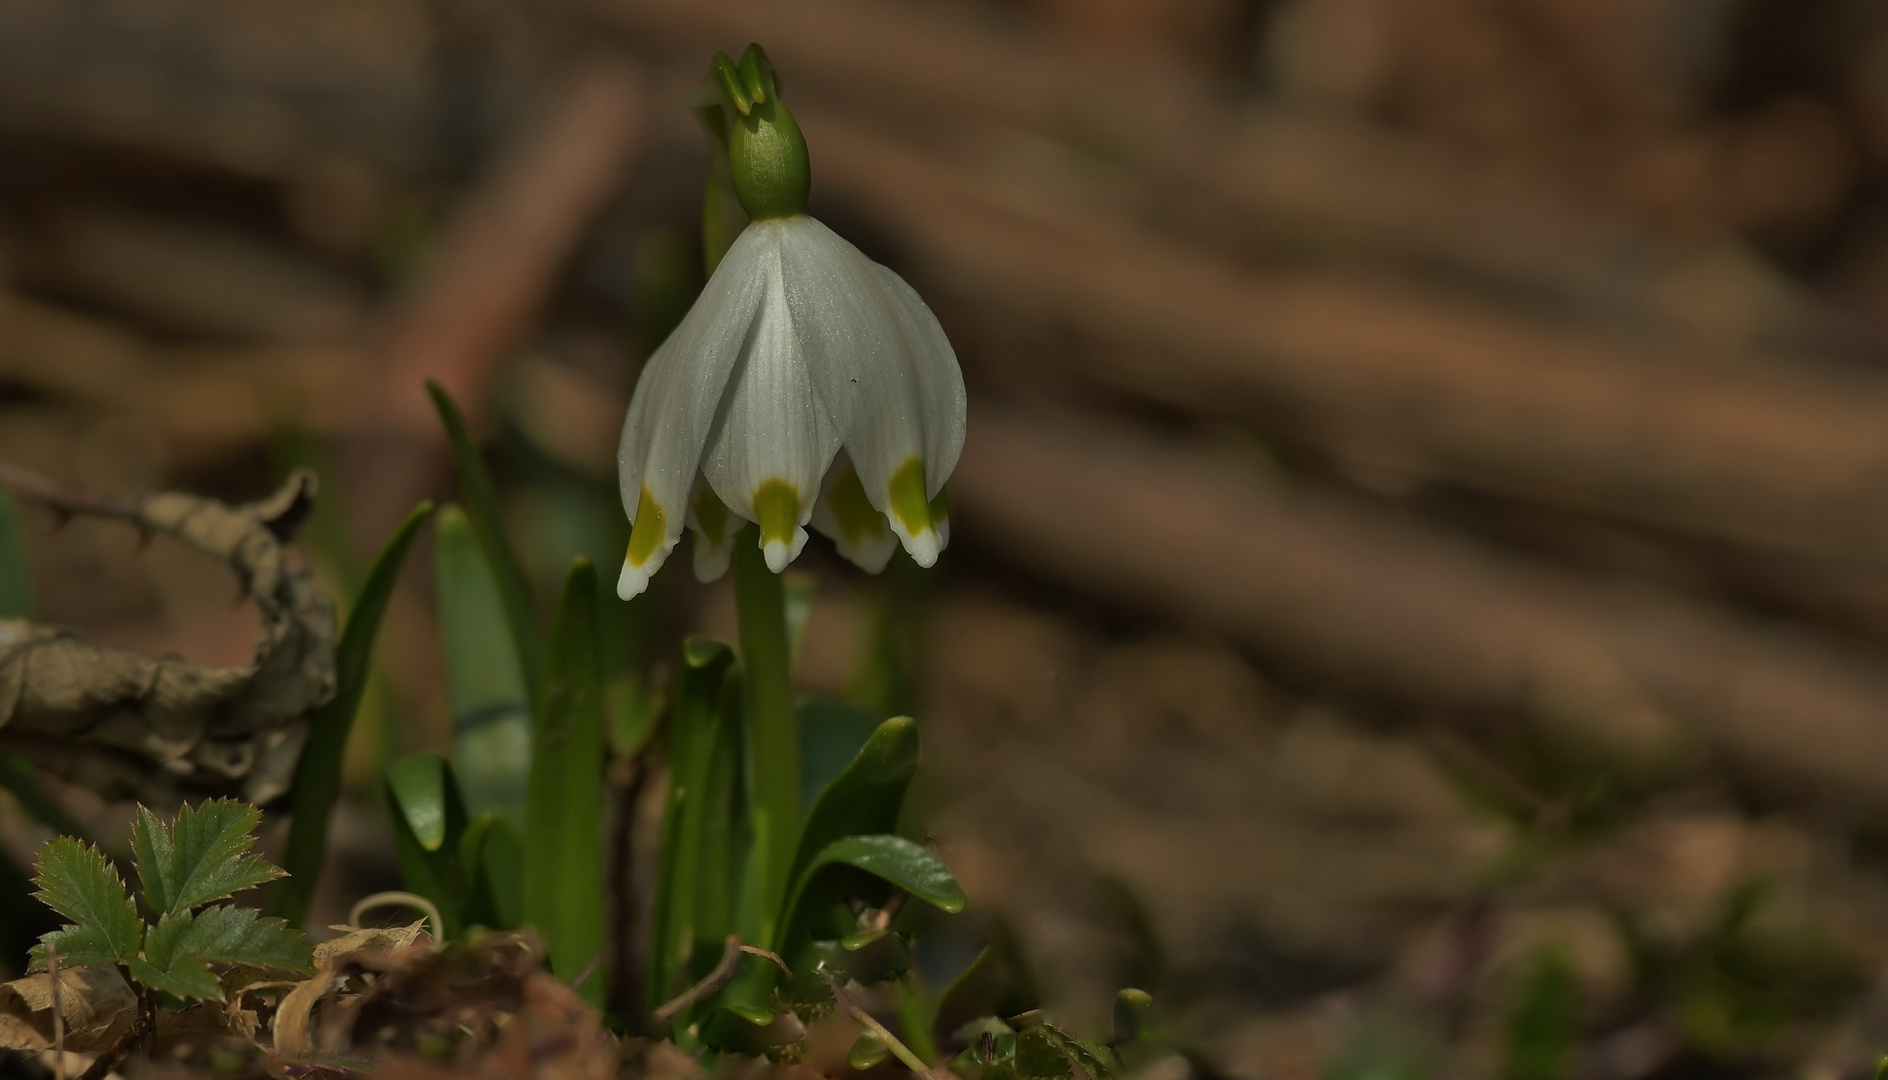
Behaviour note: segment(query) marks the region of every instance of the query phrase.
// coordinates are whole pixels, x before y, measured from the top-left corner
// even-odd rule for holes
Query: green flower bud
[[[763,49],[751,43],[737,67],[723,52],[715,55],[711,79],[733,107],[728,130],[728,147],[734,191],[743,208],[753,220],[790,218],[804,213],[810,187],[810,165],[806,143],[797,123],[780,97],[777,76]]]

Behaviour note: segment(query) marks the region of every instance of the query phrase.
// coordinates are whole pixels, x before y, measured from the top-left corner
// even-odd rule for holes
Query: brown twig
[[[0,460],[0,487],[47,508],[63,522],[72,517],[82,515],[111,518],[142,524],[139,509],[135,504],[75,488],[13,463]]]
[[[665,1030],[676,1017],[728,984],[733,978],[738,968],[740,958],[745,949],[737,935],[728,935],[722,956],[713,970],[696,984],[654,1010],[651,1015],[652,1025],[656,1030]]]
[[[59,960],[56,945],[47,943],[47,968],[50,984],[51,1005],[53,1032],[54,1072],[56,1080],[66,1080],[66,1071],[64,1057],[64,1030]]]
[[[882,1041],[894,1056],[917,1076],[931,1078],[935,1080],[946,1080],[953,1075],[944,1070],[934,1068],[926,1063],[879,1021],[854,1003],[844,991],[838,980],[830,980],[829,985],[837,1002],[855,1021]]]

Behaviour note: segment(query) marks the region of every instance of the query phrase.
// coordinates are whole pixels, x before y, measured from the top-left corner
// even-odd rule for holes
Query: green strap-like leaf
[[[245,854],[256,842],[252,832],[260,820],[260,810],[231,798],[205,801],[199,807],[182,806],[172,826],[167,828],[152,812],[140,805],[133,832],[133,844],[142,890],[152,911],[160,915],[185,911],[282,876],[283,871],[259,857]]]
[[[918,725],[909,717],[896,717],[880,723],[844,770],[820,792],[807,814],[788,880],[796,884],[829,846],[845,837],[893,833],[901,804],[919,761]],[[785,928],[787,912],[783,910],[778,925]]]
[[[882,903],[893,886],[946,912],[960,912],[967,901],[961,887],[934,853],[911,841],[895,835],[846,836],[825,846],[801,875],[785,910],[784,931],[778,950],[793,966],[815,938],[838,938],[851,933],[851,929],[837,924],[834,917],[846,912],[843,901],[854,897],[873,903]],[[807,974],[794,966],[796,976]]]
[[[524,919],[546,936],[553,973],[571,980],[598,958],[604,946],[605,893],[604,822],[605,722],[599,651],[596,568],[587,558],[575,559],[565,580],[553,625],[546,675],[535,730],[530,793],[525,830]],[[606,982],[599,973],[579,987],[580,996],[600,1007]]]
[[[461,858],[471,895],[467,905],[466,921],[501,930],[515,929],[522,921],[523,840],[518,825],[494,812],[488,811],[474,818],[468,825],[460,842]]]
[[[498,810],[515,822],[523,821],[530,772],[531,700],[500,587],[464,510],[450,504],[441,509],[435,528],[435,569],[437,605],[447,679],[448,698],[454,720],[456,769],[469,815]]]
[[[35,877],[36,897],[73,922],[82,933],[70,938],[71,948],[89,959],[71,958],[73,964],[108,962],[98,956],[108,953],[110,961],[125,963],[139,954],[144,926],[118,872],[97,847],[62,836],[49,842],[40,852]]]
[[[297,768],[291,811],[292,818],[283,867],[290,877],[273,889],[267,909],[292,925],[300,923],[315,886],[325,854],[330,816],[340,794],[342,766],[348,738],[366,686],[374,640],[405,557],[421,525],[431,513],[432,504],[424,501],[410,513],[376,558],[350,612],[336,651],[337,685],[335,697],[314,713],[308,741]]]
[[[439,384],[428,379],[427,390],[445,428],[459,480],[467,517],[498,587],[511,630],[513,645],[532,702],[537,702],[542,686],[541,644],[526,577],[504,533],[495,489],[465,422],[455,403]]]
[[[686,967],[697,939],[722,930],[719,926],[703,927],[698,898],[704,853],[703,831],[714,808],[709,805],[711,772],[724,727],[721,721],[724,690],[734,654],[724,643],[693,638],[683,644],[681,669],[669,729],[670,785],[659,858],[660,866],[651,919],[651,940],[654,944],[648,970],[647,995],[650,1001],[666,1001],[688,983]],[[726,814],[724,790],[719,810]]]
[[[388,764],[386,786],[394,819],[393,826],[402,874],[408,890],[430,899],[439,910],[444,923],[443,931],[448,938],[457,938],[463,929],[469,884],[461,856],[466,815],[450,762],[434,752],[405,755]]]

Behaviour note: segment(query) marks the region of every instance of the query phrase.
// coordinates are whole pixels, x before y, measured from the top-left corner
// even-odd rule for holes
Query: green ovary
[[[799,521],[801,501],[796,487],[784,479],[774,478],[762,482],[753,495],[753,507],[760,531],[760,538],[763,545],[792,543]]]
[[[655,553],[665,537],[665,513],[646,485],[641,488],[637,513],[627,551],[627,559],[630,564],[639,568]]]
[[[924,465],[921,457],[913,456],[897,469],[888,485],[890,511],[904,526],[910,536],[915,537],[933,528],[927,499]]]
[[[883,518],[871,505],[855,469],[848,467],[835,481],[828,495],[828,503],[835,519],[848,540],[855,543],[876,539],[884,535],[885,527]]]
[[[713,548],[718,548],[726,537],[726,528],[729,511],[705,484],[697,496],[693,508],[696,520],[703,536]]]

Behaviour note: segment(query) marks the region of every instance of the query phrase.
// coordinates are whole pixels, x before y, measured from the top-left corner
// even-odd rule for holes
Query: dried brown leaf
[[[64,1020],[64,1047],[70,1052],[93,1053],[109,1049],[132,1027],[137,1015],[137,998],[114,966],[90,965],[60,971],[60,1007]],[[34,1051],[52,1047],[52,977],[41,973],[0,985],[0,1049]]]
[[[257,503],[235,506],[175,492],[153,494],[132,508],[134,523],[147,532],[171,536],[231,566],[263,618],[250,665],[236,668],[208,667],[173,655],[157,656],[90,643],[56,627],[0,619],[0,737],[47,769],[110,798],[133,798],[156,805],[176,804],[184,794],[231,794],[262,805],[286,792],[307,731],[306,716],[335,693],[333,604],[287,547],[286,538],[306,512],[316,485],[312,474],[298,471],[278,492]]]

